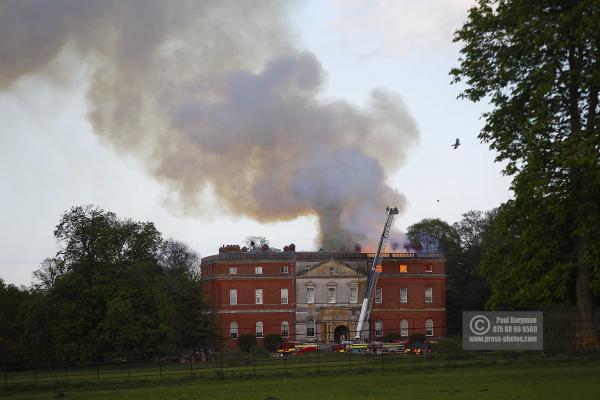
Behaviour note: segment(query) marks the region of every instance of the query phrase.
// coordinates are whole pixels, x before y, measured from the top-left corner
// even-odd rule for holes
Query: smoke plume
[[[316,56],[297,47],[287,21],[290,4],[278,1],[55,0],[51,1],[7,0],[0,2],[0,91],[8,88],[22,76],[45,72],[51,62],[70,51],[91,70],[88,95],[90,120],[97,135],[120,152],[141,158],[150,173],[176,194],[178,206],[192,214],[202,210],[201,197],[209,189],[228,212],[266,222],[292,219],[304,215],[318,216],[322,246],[328,249],[351,248],[355,242],[366,243],[377,239],[385,218],[385,205],[404,207],[405,198],[385,183],[386,176],[404,161],[406,150],[419,138],[415,124],[399,96],[381,89],[374,90],[367,105],[361,109],[341,100],[325,100],[321,96],[325,74]]]

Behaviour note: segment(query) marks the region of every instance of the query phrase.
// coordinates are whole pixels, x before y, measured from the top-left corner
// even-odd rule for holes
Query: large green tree
[[[213,325],[203,301],[198,269],[199,256],[186,245],[171,240],[165,241],[152,223],[119,218],[113,213],[91,206],[72,208],[63,215],[54,232],[60,249],[55,258],[45,260],[34,274],[35,281],[31,292],[20,308],[19,314],[12,319],[20,328],[27,360],[35,364],[86,362],[120,356],[146,358],[196,349],[204,345],[213,334]]]
[[[479,267],[483,252],[483,238],[495,213],[492,212],[469,211],[463,215],[461,220],[451,225],[444,221],[437,218],[430,218],[424,219],[410,226],[407,231],[407,235],[412,242],[417,242],[427,251],[443,253],[446,260],[446,273],[448,277],[446,291],[446,304],[449,335],[461,332],[462,311],[469,310],[478,310],[483,309],[489,297],[489,286],[487,282],[480,274]]]
[[[496,253],[494,265],[489,265],[488,271],[494,292],[502,291],[509,297],[497,301],[534,304],[551,301],[568,301],[571,295],[575,300],[577,311],[577,347],[584,347],[598,343],[598,335],[593,323],[593,296],[600,293],[600,154],[599,110],[600,66],[600,2],[596,0],[565,1],[547,0],[481,0],[469,12],[468,21],[455,33],[455,41],[462,46],[459,66],[451,71],[455,82],[465,83],[461,97],[476,102],[489,101],[490,111],[483,114],[485,125],[478,137],[497,152],[497,161],[505,162],[505,173],[513,176],[514,199],[502,207],[496,230],[504,229],[504,258]]]

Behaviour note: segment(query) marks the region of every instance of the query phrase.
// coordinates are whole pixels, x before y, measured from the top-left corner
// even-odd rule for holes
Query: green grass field
[[[501,365],[482,367],[468,367],[448,369],[400,370],[381,372],[342,372],[319,376],[271,377],[248,378],[205,381],[192,381],[164,384],[149,382],[130,385],[124,384],[112,387],[75,386],[53,387],[41,387],[35,390],[19,391],[15,389],[0,393],[0,400],[49,399],[61,398],[77,400],[111,399],[116,400],[139,399],[147,400],[172,399],[182,400],[203,399],[279,399],[283,400],[320,398],[325,399],[441,399],[575,399],[579,400],[600,398],[600,362],[569,362],[565,363],[538,365]]]

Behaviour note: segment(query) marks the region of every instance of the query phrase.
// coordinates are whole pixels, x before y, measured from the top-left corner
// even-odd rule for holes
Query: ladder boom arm
[[[396,206],[392,208],[389,207],[386,209],[387,213],[387,219],[380,239],[378,245],[376,253],[369,271],[367,282],[367,287],[363,301],[354,340],[360,340],[365,332],[365,324],[368,322],[378,279],[379,273],[377,269],[381,262],[381,255],[385,248],[393,220],[394,216],[399,212]]]

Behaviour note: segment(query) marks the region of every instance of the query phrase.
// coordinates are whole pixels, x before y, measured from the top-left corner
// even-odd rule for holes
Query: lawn
[[[38,390],[22,392],[10,391],[0,394],[1,400],[48,399],[60,398],[78,400],[93,400],[100,399],[123,400],[133,399],[154,400],[231,399],[284,400],[320,398],[325,399],[339,398],[344,400],[361,399],[560,399],[575,399],[580,400],[600,398],[600,364],[595,362],[584,365],[577,363],[535,366],[529,365],[496,366],[412,371],[401,370],[381,372],[372,371],[363,373],[349,372],[317,376],[307,376],[233,379],[208,381],[189,381],[177,384],[148,383],[105,388],[67,386],[63,388],[42,388]]]

